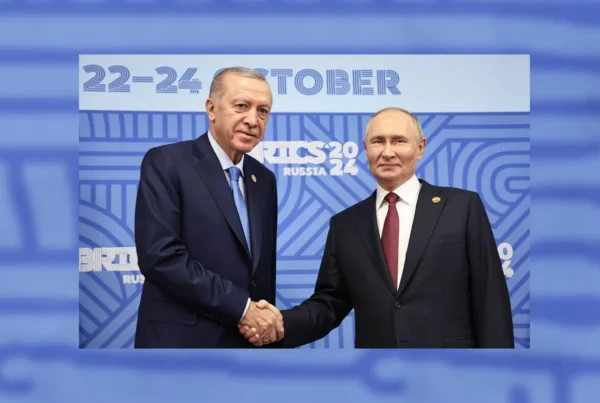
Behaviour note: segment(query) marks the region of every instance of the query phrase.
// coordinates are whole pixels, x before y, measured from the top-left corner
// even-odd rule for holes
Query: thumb
[[[267,309],[271,312],[277,317],[281,317],[280,311],[273,305],[268,302],[264,300],[262,300],[258,303],[263,303],[262,306],[259,307],[262,309]]]
[[[261,300],[256,304],[258,308],[262,309],[266,309],[269,308],[270,304],[265,300]]]

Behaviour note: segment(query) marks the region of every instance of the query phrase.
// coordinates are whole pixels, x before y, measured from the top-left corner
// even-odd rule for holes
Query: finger
[[[266,329],[258,329],[258,330],[255,335],[258,340],[259,338],[262,344],[266,344],[272,340],[273,340],[272,330],[272,326],[267,326]]]
[[[280,330],[282,330],[284,326],[283,318],[281,317],[276,317],[275,326]]]
[[[268,337],[266,331],[256,331],[250,338],[249,336],[249,341],[256,345],[258,344],[263,345],[264,343],[264,339]]]
[[[258,324],[257,329],[261,329],[261,333],[263,333],[269,329],[270,325],[270,323],[262,317],[261,317],[257,320]]]
[[[277,320],[275,314],[268,309],[267,309],[260,312],[264,315],[262,316],[269,326],[273,326]]]
[[[261,345],[266,345],[275,341],[276,341],[276,335],[273,329],[269,329],[269,331],[265,332],[261,335],[262,334],[257,334],[254,339],[253,337],[251,340],[260,340]]]
[[[244,326],[239,329],[240,334],[244,335],[248,333],[251,329],[247,326]]]
[[[251,328],[245,335],[244,333],[244,337],[247,339],[250,339],[259,333],[255,330],[257,329]]]
[[[264,300],[262,300],[256,305],[262,309],[266,309],[273,314],[276,318],[281,319],[282,319],[282,316],[279,310],[273,305]]]
[[[284,328],[283,323],[279,322],[278,322],[275,328],[277,333],[277,341],[280,341],[282,338],[283,340],[284,332]]]
[[[269,333],[269,342],[272,342],[277,340],[278,335],[276,331],[275,327],[271,327]]]
[[[283,326],[283,317],[281,313],[275,306],[271,305],[270,309],[269,307],[270,312],[274,314],[277,323],[281,323],[281,326]]]
[[[270,312],[272,312],[276,318],[281,319],[282,319],[282,316],[280,311],[273,305],[269,304],[268,308]]]

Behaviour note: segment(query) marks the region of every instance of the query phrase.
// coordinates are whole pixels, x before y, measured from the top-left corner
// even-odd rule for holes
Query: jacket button
[[[401,308],[402,306],[400,302],[396,301],[395,302],[394,304],[395,308]]]
[[[255,285],[257,285],[255,281],[253,281],[252,280],[251,285],[253,288],[257,286]]]

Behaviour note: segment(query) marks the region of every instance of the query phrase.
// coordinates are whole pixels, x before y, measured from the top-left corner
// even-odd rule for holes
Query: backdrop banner
[[[144,278],[138,268],[134,240],[134,211],[141,159],[150,148],[173,142],[195,139],[206,132],[209,124],[203,108],[213,76],[221,69],[230,66],[249,66],[266,76],[275,98],[264,140],[250,153],[276,173],[279,196],[279,215],[277,265],[277,305],[280,310],[297,305],[312,294],[331,216],[371,195],[377,185],[369,170],[362,142],[365,126],[372,113],[389,106],[403,107],[419,116],[428,143],[417,169],[417,176],[433,184],[477,191],[484,202],[494,233],[511,298],[516,348],[529,348],[530,208],[530,57],[526,55],[86,55],[80,56],[79,95],[80,134],[79,163],[79,342],[81,348],[132,348],[140,294]],[[302,348],[348,349],[354,347],[353,312],[325,338]]]

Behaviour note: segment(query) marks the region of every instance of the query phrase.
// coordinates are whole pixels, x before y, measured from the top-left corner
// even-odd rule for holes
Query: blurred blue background
[[[30,1],[0,0],[0,287],[0,401],[20,402],[195,401],[305,401],[532,402],[596,402],[600,377],[600,135],[600,6],[596,0],[552,1],[398,0],[311,1],[301,0],[275,1],[210,0],[158,1]],[[300,53],[531,53],[531,152],[532,156],[531,259],[531,350],[510,352],[301,350],[281,352],[188,352],[78,351],[77,171],[78,106],[77,101],[78,53]]]

